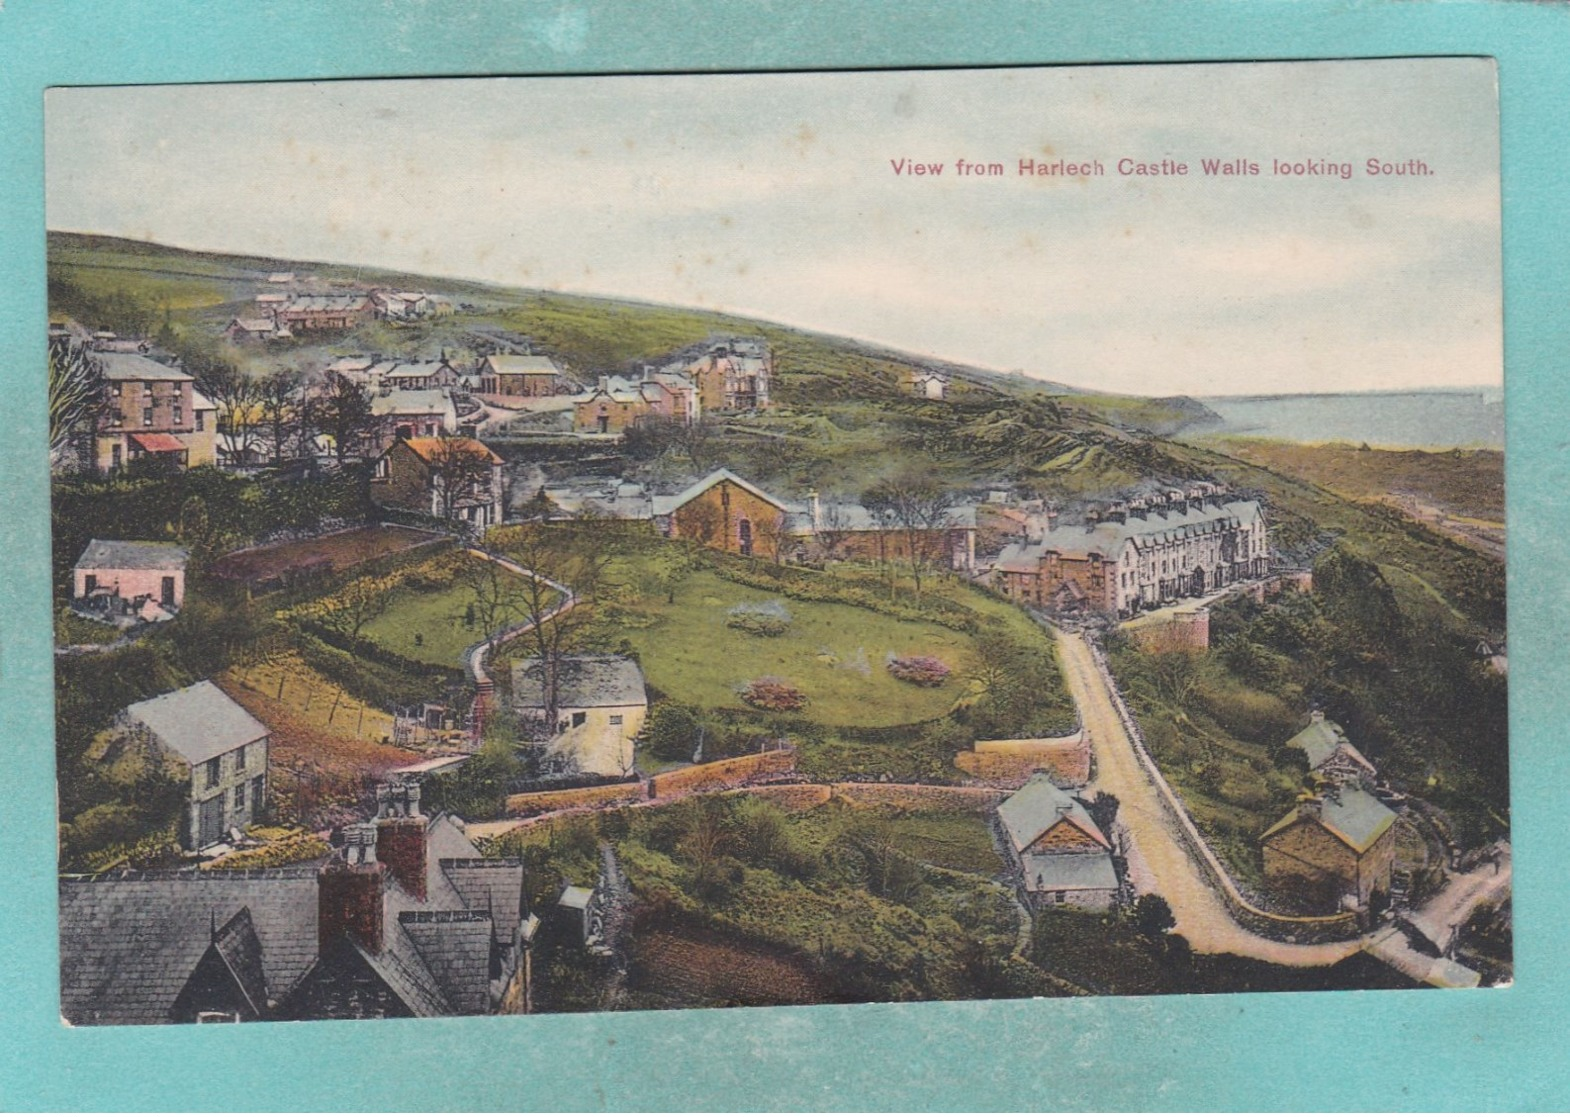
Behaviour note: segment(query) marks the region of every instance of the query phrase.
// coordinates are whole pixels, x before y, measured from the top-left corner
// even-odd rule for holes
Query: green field
[[[897,619],[855,606],[786,600],[793,621],[788,632],[776,637],[754,636],[726,626],[727,610],[737,604],[755,604],[777,599],[772,594],[726,580],[710,570],[690,575],[676,591],[674,604],[652,594],[634,605],[605,611],[602,634],[613,641],[624,640],[637,652],[649,683],[675,701],[706,707],[738,707],[737,687],[761,676],[780,676],[801,689],[810,697],[806,715],[828,725],[873,726],[904,724],[942,716],[961,693],[962,685],[953,679],[933,689],[897,681],[886,670],[886,654],[935,656],[959,669],[971,643],[965,635],[939,626]]]
[[[464,619],[466,607],[474,600],[473,591],[464,585],[456,584],[435,592],[399,591],[387,611],[367,623],[362,631],[363,636],[388,650],[417,661],[445,667],[460,665],[465,650],[485,636],[478,627],[465,626]]]

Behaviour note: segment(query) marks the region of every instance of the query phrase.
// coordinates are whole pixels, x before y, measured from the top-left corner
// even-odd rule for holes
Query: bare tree
[[[921,593],[923,572],[942,552],[947,545],[947,534],[951,513],[951,495],[930,472],[919,469],[906,469],[874,485],[864,497],[864,504],[876,514],[891,520],[904,542],[916,592]]]
[[[80,451],[74,444],[91,437],[105,408],[105,381],[101,362],[85,346],[66,340],[50,341],[48,356],[49,452],[51,468],[63,466]]]
[[[528,598],[521,579],[497,562],[468,551],[463,551],[455,579],[473,595],[472,608],[475,623],[481,634],[487,637],[524,616]]]
[[[256,445],[256,432],[261,416],[259,384],[228,361],[215,357],[202,358],[195,372],[197,387],[215,404],[217,411],[217,432],[223,452],[229,462],[239,465]]]
[[[279,369],[268,374],[258,381],[256,387],[259,423],[268,434],[272,447],[272,461],[275,466],[281,465],[286,456],[286,448],[290,441],[299,441],[304,434],[303,374],[297,370]]]
[[[474,439],[442,435],[425,457],[431,472],[431,484],[437,507],[437,514],[444,519],[452,519],[465,504],[488,503],[499,495],[493,492],[493,472],[497,459],[489,449]]]
[[[852,528],[851,513],[843,501],[837,497],[820,504],[820,512],[814,527],[814,540],[821,558],[830,559],[838,557],[839,550],[851,534]]]
[[[351,454],[359,455],[378,430],[370,395],[362,386],[339,374],[330,374],[322,392],[312,400],[311,419],[315,428],[333,440],[335,457],[340,467]]]

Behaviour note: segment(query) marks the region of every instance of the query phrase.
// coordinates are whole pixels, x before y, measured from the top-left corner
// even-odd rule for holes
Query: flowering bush
[[[783,635],[790,627],[793,618],[787,609],[779,600],[759,604],[743,603],[732,607],[727,614],[727,626],[753,635],[772,637]]]
[[[755,708],[772,711],[793,711],[803,709],[807,704],[808,698],[803,691],[780,678],[770,676],[754,680],[742,687],[740,693],[742,700]]]
[[[896,678],[919,686],[936,687],[943,684],[951,672],[951,667],[935,657],[924,656],[890,657],[888,663],[888,670]]]

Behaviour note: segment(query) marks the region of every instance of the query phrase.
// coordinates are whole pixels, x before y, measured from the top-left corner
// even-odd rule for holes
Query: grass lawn
[[[464,625],[465,610],[474,600],[472,589],[460,584],[454,584],[436,592],[420,592],[406,589],[398,592],[386,612],[367,623],[362,631],[363,636],[389,650],[417,661],[445,667],[460,665],[464,651],[486,635],[478,628]]]
[[[699,571],[686,578],[676,592],[674,605],[657,595],[646,595],[636,606],[610,610],[599,624],[611,644],[624,639],[638,652],[649,683],[676,701],[707,707],[739,707],[736,687],[760,676],[780,676],[801,689],[810,697],[806,715],[827,725],[876,726],[911,723],[941,716],[952,706],[964,685],[952,679],[938,688],[919,687],[893,679],[886,669],[887,653],[933,655],[958,669],[971,647],[967,636],[937,625],[896,619],[856,606],[782,599],[793,618],[789,631],[777,637],[755,636],[726,626],[727,612],[733,605],[774,600],[776,595],[728,581],[710,571]]]
[[[80,616],[67,610],[63,610],[57,614],[55,628],[56,642],[58,646],[112,643],[124,633],[116,627]]]
[[[989,876],[997,875],[1004,868],[994,845],[985,815],[976,813],[944,812],[920,812],[889,817],[888,826],[893,844],[916,859],[936,866]]]

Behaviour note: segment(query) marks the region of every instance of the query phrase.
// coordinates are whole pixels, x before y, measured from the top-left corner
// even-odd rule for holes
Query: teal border
[[[1345,0],[1226,2],[806,2],[498,0],[5,0],[0,15],[0,367],[9,418],[0,453],[0,1013],[0,1106],[9,1109],[933,1109],[1557,1109],[1565,1104],[1570,906],[1564,802],[1570,592],[1558,560],[1570,529],[1566,363],[1570,350],[1570,208],[1562,192],[1570,162],[1570,9],[1546,4]],[[270,1025],[231,1029],[64,1029],[57,1019],[44,361],[42,90],[49,85],[474,74],[1020,64],[1062,62],[1385,56],[1480,53],[1497,57],[1502,91],[1512,683],[1518,942],[1518,983],[1508,991],[1316,994],[719,1011],[491,1020]]]

